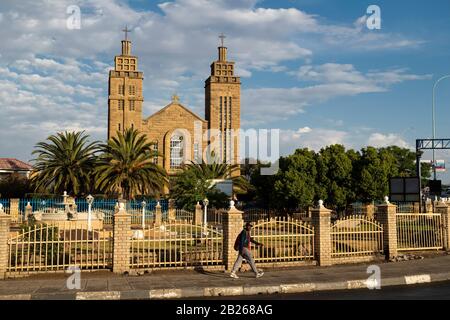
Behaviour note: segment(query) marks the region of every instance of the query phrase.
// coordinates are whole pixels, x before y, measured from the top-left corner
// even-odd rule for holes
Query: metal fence
[[[314,229],[308,223],[286,217],[278,217],[270,219],[262,220],[255,224],[252,230],[252,237],[257,241],[265,245],[253,251],[255,262],[290,262],[295,261],[310,260],[314,259]]]
[[[0,199],[0,203],[3,207],[3,211],[7,214],[10,214],[10,200],[8,199]]]
[[[383,253],[383,226],[374,220],[362,215],[354,215],[336,221],[331,227],[332,251],[332,257],[361,256],[380,254]]]
[[[412,213],[416,211],[416,209],[418,214],[419,207],[419,203],[409,202],[391,202],[397,206],[397,213]]]
[[[223,215],[227,213],[228,210],[226,209],[218,209],[212,208],[207,210],[207,221],[208,225],[217,226],[222,225],[222,221]]]
[[[43,199],[37,198],[27,198],[19,200],[19,216],[24,220],[25,209],[29,202],[32,207],[33,212],[50,213],[64,212],[65,206],[62,198],[47,198]],[[112,226],[115,209],[118,204],[117,199],[95,199],[92,205],[92,213],[102,213],[104,220],[104,224]],[[127,212],[129,212],[132,217],[132,224],[142,224],[142,217],[143,207],[142,200],[133,200],[127,202]],[[154,218],[154,212],[157,204],[157,200],[146,199],[145,214],[146,223],[151,223]],[[88,204],[86,198],[75,198],[76,209],[78,213],[88,212]],[[168,200],[159,200],[161,207],[163,219],[167,219],[168,204]],[[3,205],[9,209],[9,199],[0,199],[0,203],[5,204]]]
[[[249,209],[244,209],[242,216],[244,222],[257,222],[260,220],[268,219],[272,216],[276,216],[276,212],[274,210],[257,208],[253,208]],[[207,210],[207,221],[209,225],[213,225],[215,226],[222,225],[222,221],[223,215],[227,213],[229,209],[220,209],[212,208]]]
[[[81,269],[105,269],[110,267],[112,263],[112,232],[93,228],[89,231],[85,223],[84,225],[69,222],[65,223],[56,225],[34,225],[27,227],[18,235],[13,237],[8,240],[8,265],[7,272],[11,274],[19,272],[32,272],[64,270],[70,267],[77,267]]]
[[[176,209],[175,214],[175,219],[178,221],[182,221],[191,222],[193,221],[194,213],[183,209]]]
[[[396,215],[397,225],[397,246],[399,251],[428,250],[438,250],[443,248],[442,218],[440,213],[427,213],[423,214],[413,213],[399,213]]]
[[[243,218],[244,222],[257,222],[261,220],[268,219],[271,217],[271,213],[274,217],[276,214],[273,210],[256,208],[251,208],[253,209],[245,209],[243,212]]]
[[[223,247],[223,235],[216,228],[173,221],[158,227],[145,228],[139,237],[134,237],[131,241],[131,251],[130,268],[164,268],[201,266],[222,265],[223,263],[222,255]]]

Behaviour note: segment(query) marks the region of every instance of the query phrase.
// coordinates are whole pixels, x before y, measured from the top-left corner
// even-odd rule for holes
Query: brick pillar
[[[385,197],[385,203],[378,206],[378,212],[377,216],[378,220],[383,226],[383,235],[384,253],[387,259],[389,259],[398,256],[397,243],[397,231],[396,218],[397,206],[392,204],[388,201],[388,197]]]
[[[320,199],[318,207],[312,210],[312,223],[314,227],[314,241],[315,257],[320,266],[330,266],[331,264],[332,241],[331,240],[331,211],[323,206],[323,201]]]
[[[25,219],[27,222],[29,218],[32,214],[33,213],[31,204],[29,203],[31,202],[28,202],[25,208]]]
[[[0,279],[5,279],[7,270],[9,253],[8,252],[8,245],[7,243],[9,235],[11,218],[9,215],[5,214],[2,208],[0,208]]]
[[[169,199],[168,206],[168,217],[169,221],[173,221],[176,220],[176,207],[175,200],[173,199]]]
[[[362,211],[363,209],[363,214],[366,215],[367,218],[372,219],[374,218],[375,206],[372,204],[366,204],[365,206],[364,204]]]
[[[203,223],[203,215],[202,206],[201,206],[198,201],[195,207],[195,210],[193,220],[193,224],[198,225],[202,225]]]
[[[426,204],[426,213],[432,213],[433,211],[433,205],[431,199],[427,199]]]
[[[231,272],[231,270],[236,259],[237,259],[238,253],[234,248],[234,244],[237,237],[242,230],[244,221],[242,216],[243,212],[238,210],[234,206],[234,201],[230,201],[230,209],[226,213],[224,212],[222,217],[223,229],[223,262],[226,270]]]
[[[113,235],[114,239],[113,246],[113,273],[120,273],[129,272],[130,264],[131,226],[131,216],[126,212],[124,203],[120,203],[118,210],[114,213],[114,224],[113,228],[114,232]]]
[[[10,214],[12,222],[20,222],[19,219],[19,199],[10,199]]]
[[[436,213],[440,213],[441,215],[442,222],[443,240],[443,244],[444,250],[449,251],[450,251],[450,208],[446,203],[442,202],[440,202],[436,207]]]
[[[155,216],[154,225],[156,226],[160,226],[162,222],[162,213],[161,206],[158,200],[156,207],[155,208]]]

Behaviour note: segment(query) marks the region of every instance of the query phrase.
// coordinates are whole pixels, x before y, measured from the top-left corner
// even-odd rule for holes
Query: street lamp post
[[[209,201],[206,197],[203,201],[204,205],[204,217],[203,221],[204,227],[204,232],[206,236],[207,217],[207,207],[209,203]]]
[[[144,201],[143,200],[141,204],[142,206],[142,228],[144,231],[145,227],[145,214],[146,202]]]
[[[439,83],[443,80],[447,78],[450,78],[450,75],[446,75],[438,79],[435,83],[433,87],[432,98],[432,135],[433,141],[436,137],[435,117],[435,100],[436,102],[435,96],[436,88]],[[436,180],[436,175],[435,156],[435,151],[434,148],[432,152],[433,154],[433,166],[434,180]]]
[[[91,227],[92,219],[92,205],[94,201],[94,197],[92,195],[88,195],[86,199],[88,204],[88,231],[92,231],[92,225]]]

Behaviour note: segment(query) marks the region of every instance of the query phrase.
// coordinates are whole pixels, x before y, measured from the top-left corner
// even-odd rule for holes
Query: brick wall
[[[130,258],[131,234],[131,216],[125,211],[123,202],[121,203],[119,208],[116,212],[114,216],[113,237],[113,273],[120,273],[129,272]]]
[[[441,219],[443,227],[443,246],[446,251],[450,251],[450,207],[446,204],[442,202],[440,202],[436,207],[436,212],[441,214],[442,215]]]
[[[327,209],[321,204],[319,204],[319,207],[314,209],[311,211],[312,217],[312,223],[314,227],[315,236],[314,237],[315,257],[318,262],[320,266],[328,266],[332,264],[331,255],[332,250],[331,233],[331,210]]]
[[[386,201],[385,203],[378,206],[377,220],[382,224],[383,228],[383,236],[384,252],[387,259],[394,257],[398,255],[397,244],[397,234],[396,217],[396,213],[397,207],[394,205]]]
[[[193,222],[194,225],[201,225],[203,222],[203,217],[202,219],[203,214],[202,207],[199,203],[200,202],[197,202],[194,213]]]
[[[223,214],[222,220],[223,222],[223,260],[224,266],[226,271],[231,271],[233,265],[238,256],[238,252],[234,248],[234,243],[237,237],[243,228],[243,220],[242,216],[243,212],[238,210],[232,205],[228,212]]]
[[[11,220],[10,216],[6,214],[2,211],[1,213],[0,211],[0,279],[4,279],[6,274],[8,263],[8,247],[7,243],[10,231],[10,224]]]

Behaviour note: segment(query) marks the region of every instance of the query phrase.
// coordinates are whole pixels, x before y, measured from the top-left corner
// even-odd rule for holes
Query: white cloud
[[[408,148],[411,149],[412,147],[400,136],[396,134],[391,133],[387,134],[377,133],[372,133],[369,137],[367,143],[368,146],[381,147],[386,147],[394,145],[404,148]]]
[[[13,1],[0,1],[0,42],[7,45],[0,47],[0,136],[0,151],[5,157],[15,153],[28,155],[31,148],[38,140],[61,128],[86,128],[97,139],[105,139],[107,104],[107,76],[115,55],[120,53],[121,30],[126,23],[132,28],[133,53],[139,55],[139,69],[145,73],[144,87],[145,107],[144,117],[164,106],[176,90],[185,104],[203,116],[203,82],[209,73],[209,64],[216,58],[217,34],[226,32],[230,58],[237,62],[236,69],[241,77],[251,77],[255,71],[282,72],[286,70],[285,63],[293,60],[310,63],[317,51],[327,52],[335,47],[334,39],[338,39],[338,46],[345,40],[349,47],[359,48],[380,40],[388,44],[395,41],[405,46],[414,45],[413,40],[394,35],[391,42],[388,33],[374,38],[353,26],[339,26],[325,22],[319,17],[294,8],[284,9],[260,8],[265,4],[256,0],[177,0],[159,4],[161,12],[135,10],[124,0],[51,0],[41,1],[29,0]],[[243,89],[242,115],[244,124],[260,124],[293,116],[304,111],[306,106],[336,97],[387,90],[385,85],[375,77],[384,78],[388,85],[415,78],[400,70],[381,71],[363,74],[352,68],[341,70],[341,81],[328,82],[322,78],[317,85],[301,88],[271,88]],[[74,4],[81,6],[81,30],[70,30],[66,28],[67,7]],[[332,71],[312,68],[304,71],[308,74]],[[14,139],[22,141],[25,146],[19,148]],[[358,84],[357,77],[367,78]],[[18,124],[23,130],[16,130]],[[370,45],[367,50],[377,47]],[[350,77],[345,82],[343,76]]]
[[[306,148],[317,151],[324,147],[334,144],[343,144],[348,146],[352,144],[349,141],[349,133],[342,130],[335,130],[320,128],[312,128],[307,127],[296,130],[280,130],[280,154],[283,155],[291,154],[295,149],[302,148]]]
[[[243,95],[242,112],[245,126],[254,126],[281,120],[285,120],[291,117],[304,112],[306,107],[343,96],[353,96],[368,93],[378,93],[388,91],[392,85],[407,81],[430,79],[431,75],[417,75],[409,73],[407,69],[391,69],[384,71],[370,71],[366,73],[358,71],[352,64],[343,64],[329,63],[324,65],[314,66],[301,66],[298,71],[290,73],[300,79],[320,83],[304,87],[243,89]]]
[[[327,146],[335,144],[342,144],[348,149],[352,148],[356,150],[369,146],[372,146],[377,148],[395,145],[404,148],[412,149],[411,145],[399,134],[393,133],[386,133],[374,132],[373,129],[365,128],[351,128],[338,130],[326,128],[319,128],[304,127],[296,130],[280,130],[280,155],[288,155],[293,153],[297,148],[306,148],[317,151]]]
[[[373,70],[364,74],[356,69],[352,64],[347,64],[328,63],[316,66],[310,65],[303,66],[299,68],[298,72],[291,72],[302,80],[330,83],[344,83],[363,84],[379,86],[387,86],[405,81],[430,79],[432,75],[422,75],[408,74],[408,69],[402,68],[398,68],[382,71]]]

